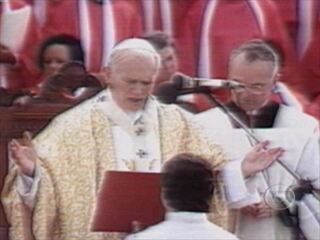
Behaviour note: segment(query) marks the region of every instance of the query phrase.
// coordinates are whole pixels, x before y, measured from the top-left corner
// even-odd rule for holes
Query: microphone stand
[[[193,92],[202,93],[206,93],[213,102],[229,117],[240,126],[240,128],[244,130],[246,134],[254,140],[256,144],[262,143],[261,142],[250,130],[239,118],[230,111],[227,108],[224,104],[213,95],[209,87],[201,87],[197,89],[193,89],[196,90]],[[280,164],[280,166],[284,169],[297,181],[298,185],[302,186],[308,182],[310,182],[309,181],[302,178],[288,166],[280,159],[275,160]],[[307,186],[308,192],[311,193],[320,203],[320,197],[318,193],[316,192],[312,186]],[[190,90],[186,90],[187,94],[191,92],[191,88]]]

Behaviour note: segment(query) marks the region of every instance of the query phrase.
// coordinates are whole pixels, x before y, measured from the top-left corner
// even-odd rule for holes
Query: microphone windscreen
[[[164,82],[159,85],[153,94],[154,95],[156,96],[159,101],[166,104],[170,104],[175,103],[176,99],[179,94],[179,85],[173,82]]]
[[[199,78],[195,78],[179,73],[180,74],[176,74],[173,78],[173,82],[174,82],[178,84],[180,89],[184,90],[191,89],[196,89],[201,86],[203,86],[200,83]]]
[[[181,74],[174,74],[176,75],[172,76],[171,81],[174,85],[175,84],[178,89],[181,90],[183,89],[184,82],[185,82],[187,77]]]

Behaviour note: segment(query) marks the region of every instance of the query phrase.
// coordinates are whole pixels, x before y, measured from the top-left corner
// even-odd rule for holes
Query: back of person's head
[[[262,39],[254,39],[242,44],[242,45],[231,52],[229,60],[229,64],[235,58],[240,55],[244,54],[245,60],[249,63],[257,61],[263,61],[272,62],[274,66],[275,72],[278,72],[280,68],[282,65],[282,57],[279,51],[276,46],[276,45],[271,42],[266,41]]]
[[[172,158],[172,159],[165,163],[162,170],[163,174],[162,185],[162,198],[164,203],[167,208],[176,211],[205,212],[209,212],[210,206],[210,202],[212,198],[214,190],[214,185],[213,178],[214,180],[213,166],[206,160],[198,156],[191,154],[179,154]]]
[[[175,48],[174,40],[166,33],[161,31],[156,31],[147,34],[142,37],[144,39],[151,43],[157,51],[160,50],[161,50],[167,47],[171,47]]]
[[[65,34],[61,34],[59,35],[55,35],[45,40],[41,45],[39,50],[38,55],[37,63],[39,68],[43,70],[44,69],[45,59],[45,53],[48,48],[53,45],[61,45],[66,46],[69,51],[70,57],[69,61],[78,61],[82,63],[84,63],[85,59],[85,54],[80,40],[77,38],[70,35]]]

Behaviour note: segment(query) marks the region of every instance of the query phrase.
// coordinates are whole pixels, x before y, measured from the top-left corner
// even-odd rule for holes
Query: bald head
[[[275,47],[271,45],[272,44],[259,39],[255,39],[247,42],[242,45],[238,48],[232,51],[230,57],[229,61],[230,65],[233,63],[234,59],[240,58],[248,63],[252,63],[258,61],[268,62],[272,68],[273,74],[276,74],[280,69],[282,64],[280,54]]]

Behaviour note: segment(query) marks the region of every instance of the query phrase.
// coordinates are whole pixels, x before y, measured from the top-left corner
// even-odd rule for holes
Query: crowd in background
[[[282,53],[284,66],[281,79],[295,94],[305,111],[319,118],[320,114],[319,104],[320,100],[319,68],[320,50],[319,46],[320,18],[320,2],[313,0],[289,0],[283,1],[271,0],[126,0],[5,0],[0,3],[1,13],[22,8],[27,5],[31,6],[32,12],[23,46],[14,53],[19,61],[6,72],[6,81],[2,87],[10,89],[23,89],[33,87],[41,81],[41,70],[36,66],[37,54],[42,43],[47,39],[55,35],[64,34],[70,35],[80,40],[85,53],[85,64],[88,71],[92,73],[97,73],[105,63],[111,48],[116,42],[129,37],[138,37],[156,30],[162,30],[174,39],[179,61],[179,71],[187,75],[208,78],[227,78],[227,60],[231,50],[237,47],[244,42],[253,38],[262,38],[272,43]],[[205,103],[200,97],[196,100],[206,110]]]

